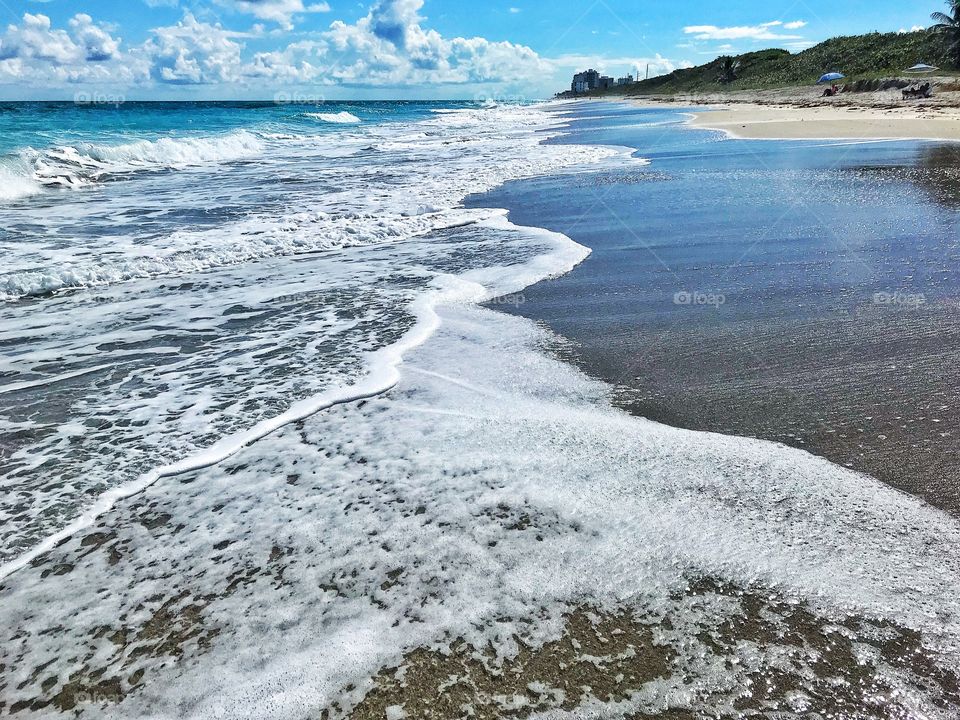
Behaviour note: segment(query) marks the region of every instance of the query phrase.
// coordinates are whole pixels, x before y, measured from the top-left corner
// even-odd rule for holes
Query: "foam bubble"
[[[337,699],[348,706],[370,688],[370,676],[418,646],[444,649],[459,637],[502,658],[518,654],[517,636],[532,645],[557,637],[570,606],[624,607],[657,630],[657,643],[673,652],[672,671],[631,698],[645,712],[677,697],[706,717],[734,712],[710,702],[709,692],[743,686],[764,655],[793,667],[801,690],[823,669],[816,651],[774,635],[766,648],[753,636],[718,655],[709,629],[743,621],[738,599],[690,592],[691,582],[708,576],[758,589],[764,618],[777,614],[769,595],[838,623],[855,613],[895,623],[918,634],[923,660],[954,668],[960,658],[960,528],[956,520],[867,478],[796,450],[757,441],[670,429],[614,409],[611,389],[543,352],[563,340],[525,320],[474,306],[572,268],[588,251],[558,234],[514,227],[500,211],[465,211],[455,206],[469,189],[619,154],[566,146],[554,150],[517,125],[525,111],[497,108],[491,118],[449,112],[414,127],[375,130],[382,149],[358,157],[348,191],[364,188],[365,215],[349,192],[278,223],[245,225],[250,237],[290,236],[292,253],[216,267],[186,278],[105,286],[96,297],[54,295],[28,316],[8,305],[0,341],[17,349],[18,376],[6,364],[0,398],[21,413],[3,428],[21,443],[8,457],[0,525],[16,554],[0,587],[0,645],[6,652],[5,701],[31,703],[70,687],[90,717],[279,718],[314,714]],[[950,717],[935,687],[885,663],[876,669],[907,716]],[[361,237],[338,253],[296,253],[312,229],[334,227]],[[163,248],[169,258],[190,249],[216,259],[225,233],[182,234]],[[843,624],[867,670],[875,639]],[[117,697],[74,692],[103,682]],[[311,157],[312,178],[327,171]]]
[[[507,181],[605,160],[632,163],[628,151],[601,147],[541,145],[540,131],[557,123],[536,109],[498,111],[457,113],[392,127],[376,127],[345,144],[418,136],[421,142],[358,155],[348,164],[329,157],[323,141],[279,138],[259,163],[237,167],[236,187],[254,186],[265,175],[299,162],[312,183],[283,190],[289,212],[249,215],[202,230],[179,230],[141,242],[100,232],[86,242],[33,246],[37,260],[20,250],[10,270],[0,276],[0,289],[9,299],[44,296],[44,321],[37,324],[32,304],[7,304],[11,320],[2,339],[23,350],[0,369],[7,372],[3,397],[10,407],[27,408],[36,421],[23,419],[8,470],[0,485],[11,490],[1,509],[0,558],[14,562],[87,524],[131,491],[198,457],[223,457],[220,451],[252,428],[264,428],[298,404],[353,385],[375,350],[396,342],[415,289],[432,277],[423,267],[441,262],[436,234],[508,233],[502,210],[458,208],[464,197]],[[506,252],[519,260],[546,241],[543,236],[525,248],[509,243],[467,253],[461,238],[462,261],[446,261],[473,284],[497,290],[503,283],[482,268]],[[572,267],[582,248],[527,263],[523,285]],[[195,337],[216,338],[216,350],[195,358]],[[375,253],[322,256],[318,250],[379,248]],[[56,479],[39,471],[48,461],[59,464]],[[31,316],[29,337],[15,317]],[[102,317],[118,318],[106,333],[99,322]],[[95,292],[58,294],[58,290],[96,288]],[[286,313],[275,318],[273,304],[280,302]],[[149,327],[165,327],[159,342]],[[179,347],[177,360],[169,359],[169,346]],[[249,308],[262,295],[263,311]],[[317,278],[324,278],[325,293],[317,290]],[[329,299],[317,308],[312,297]],[[181,177],[160,178],[179,185]],[[138,193],[137,204],[151,201]]]

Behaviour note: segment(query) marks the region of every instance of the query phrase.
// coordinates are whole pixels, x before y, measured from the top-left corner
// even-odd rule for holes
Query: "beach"
[[[923,139],[960,141],[960,109],[940,110],[927,110],[905,107],[890,109],[826,106],[801,108],[797,107],[774,107],[763,105],[738,104],[727,106],[717,106],[709,113],[695,115],[691,126],[724,131],[734,137],[754,139]]]
[[[694,113],[691,126],[722,131],[733,137],[753,139],[903,139],[960,140],[960,92],[952,90],[953,80],[940,78],[934,97],[920,100],[904,100],[899,89],[869,92],[851,92],[832,97],[822,97],[823,86],[772,90],[742,91],[632,98],[628,101],[647,107],[707,107],[711,112]],[[917,78],[916,82],[938,82],[936,78]]]
[[[936,143],[748,141],[689,126],[690,108],[594,103],[520,105],[469,103],[343,103],[324,111],[271,104],[125,105],[122,139],[90,122],[85,143],[36,151],[42,138],[4,134],[23,193],[1,206],[3,241],[16,258],[1,276],[4,446],[0,590],[0,714],[26,718],[460,718],[686,718],[778,715],[951,720],[960,706],[960,541],[954,438],[960,280],[953,268],[959,198],[952,147]],[[42,107],[45,127],[60,121],[65,144],[78,132],[75,107]]]
[[[960,513],[960,470],[951,426],[957,422],[951,389],[960,379],[954,370],[960,352],[956,276],[948,261],[955,251],[952,230],[960,202],[955,175],[957,149],[951,144],[892,142],[778,143],[764,140],[713,143],[705,129],[718,127],[711,110],[686,123],[691,108],[650,107],[650,125],[639,122],[632,141],[653,148],[651,169],[623,179],[605,178],[592,190],[538,183],[521,193],[501,192],[494,197],[521,222],[543,223],[594,248],[594,254],[572,275],[525,291],[523,305],[508,309],[542,321],[578,344],[572,354],[588,372],[622,387],[622,405],[645,417],[693,429],[764,438],[809,451],[868,474],[953,513]],[[694,150],[675,151],[685,126],[703,139]],[[589,216],[570,198],[588,195]],[[595,133],[594,122],[586,120],[582,137]]]

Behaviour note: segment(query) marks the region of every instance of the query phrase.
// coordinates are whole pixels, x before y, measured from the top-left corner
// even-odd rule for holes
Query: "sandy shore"
[[[928,139],[960,141],[960,109],[925,110],[916,108],[888,109],[833,106],[813,107],[778,107],[750,104],[719,105],[709,112],[695,115],[690,125],[698,128],[720,130],[735,137],[751,139]]]
[[[723,131],[735,137],[751,139],[919,139],[960,140],[960,93],[948,79],[932,79],[936,88],[934,97],[923,100],[903,100],[899,90],[840,94],[831,98],[822,98],[822,87],[813,87],[666,96],[628,97],[631,102],[647,106],[703,106],[710,111],[695,116],[691,124],[696,127]]]
[[[585,222],[582,202],[587,182],[544,181],[485,196],[484,204],[508,208],[515,223],[554,229],[593,249],[591,257],[568,276],[526,289],[520,314],[545,323],[578,346],[571,358],[590,374],[623,389],[621,406],[644,417],[682,428],[761,438],[803,449],[872,476],[960,517],[960,454],[949,428],[960,424],[960,410],[951,399],[960,380],[960,315],[956,312],[960,278],[949,271],[952,220],[960,204],[960,182],[956,173],[959,145],[931,142],[915,147],[871,143],[837,150],[816,142],[770,146],[762,156],[721,143],[674,154],[689,133],[666,126],[643,126],[623,133],[621,142],[658,156],[648,169],[599,176],[593,184],[604,203]],[[790,113],[835,116],[844,110],[736,106],[701,116],[712,125],[728,116]],[[677,313],[675,293],[693,288],[724,295],[724,304]],[[616,122],[628,128],[630,114],[618,114]],[[728,199],[744,197],[748,212]],[[869,107],[850,115],[878,113]],[[831,188],[820,198],[819,185]],[[680,100],[671,109],[688,107]]]

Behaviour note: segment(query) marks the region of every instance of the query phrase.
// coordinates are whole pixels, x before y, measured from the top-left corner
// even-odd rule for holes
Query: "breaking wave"
[[[249,154],[263,154],[262,165],[278,167],[308,189],[292,207],[267,207],[210,227],[184,228],[140,242],[125,238],[121,254],[108,238],[93,252],[78,251],[72,243],[41,251],[0,272],[0,302],[52,294],[62,290],[105,286],[138,279],[189,274],[268,258],[392,242],[481,221],[491,214],[460,208],[463,198],[511,180],[557,172],[574,165],[627,156],[620,148],[541,145],[544,136],[533,133],[511,136],[503,134],[513,127],[553,128],[555,121],[534,109],[505,108],[492,111],[461,110],[393,128],[370,128],[352,142],[335,141],[340,153],[373,146],[382,154],[375,160],[344,165],[331,156],[329,143],[312,136],[268,135],[240,131],[216,138],[143,142],[119,146],[79,145],[44,154],[44,162],[55,156],[62,171],[56,177],[64,186],[98,181],[125,171],[179,167],[241,159]],[[259,181],[263,171],[251,166],[248,172],[234,173],[239,187]],[[327,192],[312,188],[326,176]]]
[[[215,163],[230,162],[257,156],[263,152],[263,141],[255,134],[244,129],[219,136],[205,137],[162,138],[154,140],[142,140],[116,145],[85,143],[57,146],[43,150],[27,149],[21,152],[16,164],[21,166],[7,177],[8,171],[0,168],[3,187],[0,191],[0,200],[14,200],[40,192],[43,187],[73,189],[93,185],[113,177],[139,172],[185,169]]]
[[[328,123],[341,124],[357,124],[361,122],[359,118],[351,113],[344,111],[336,113],[305,113],[306,116]]]
[[[0,202],[19,200],[42,192],[42,188],[38,182],[29,175],[25,168],[13,168],[0,165]]]

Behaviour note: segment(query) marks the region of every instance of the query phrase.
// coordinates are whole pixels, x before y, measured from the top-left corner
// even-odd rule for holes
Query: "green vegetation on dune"
[[[938,11],[931,14],[931,19],[936,23],[931,30],[945,38],[948,45],[949,53],[955,62],[960,66],[960,0],[947,0],[948,13]]]
[[[950,56],[950,46],[939,33],[920,31],[908,33],[874,33],[865,35],[833,38],[801,52],[793,54],[781,49],[762,50],[733,57],[722,57],[704,65],[675,71],[669,74],[610,91],[617,94],[634,94],[692,92],[708,92],[720,90],[761,89],[813,84],[824,73],[835,71],[843,72],[850,80],[869,79],[902,75],[903,70],[919,62],[929,63],[952,73],[956,67]],[[731,68],[735,68],[735,77],[731,79]]]

